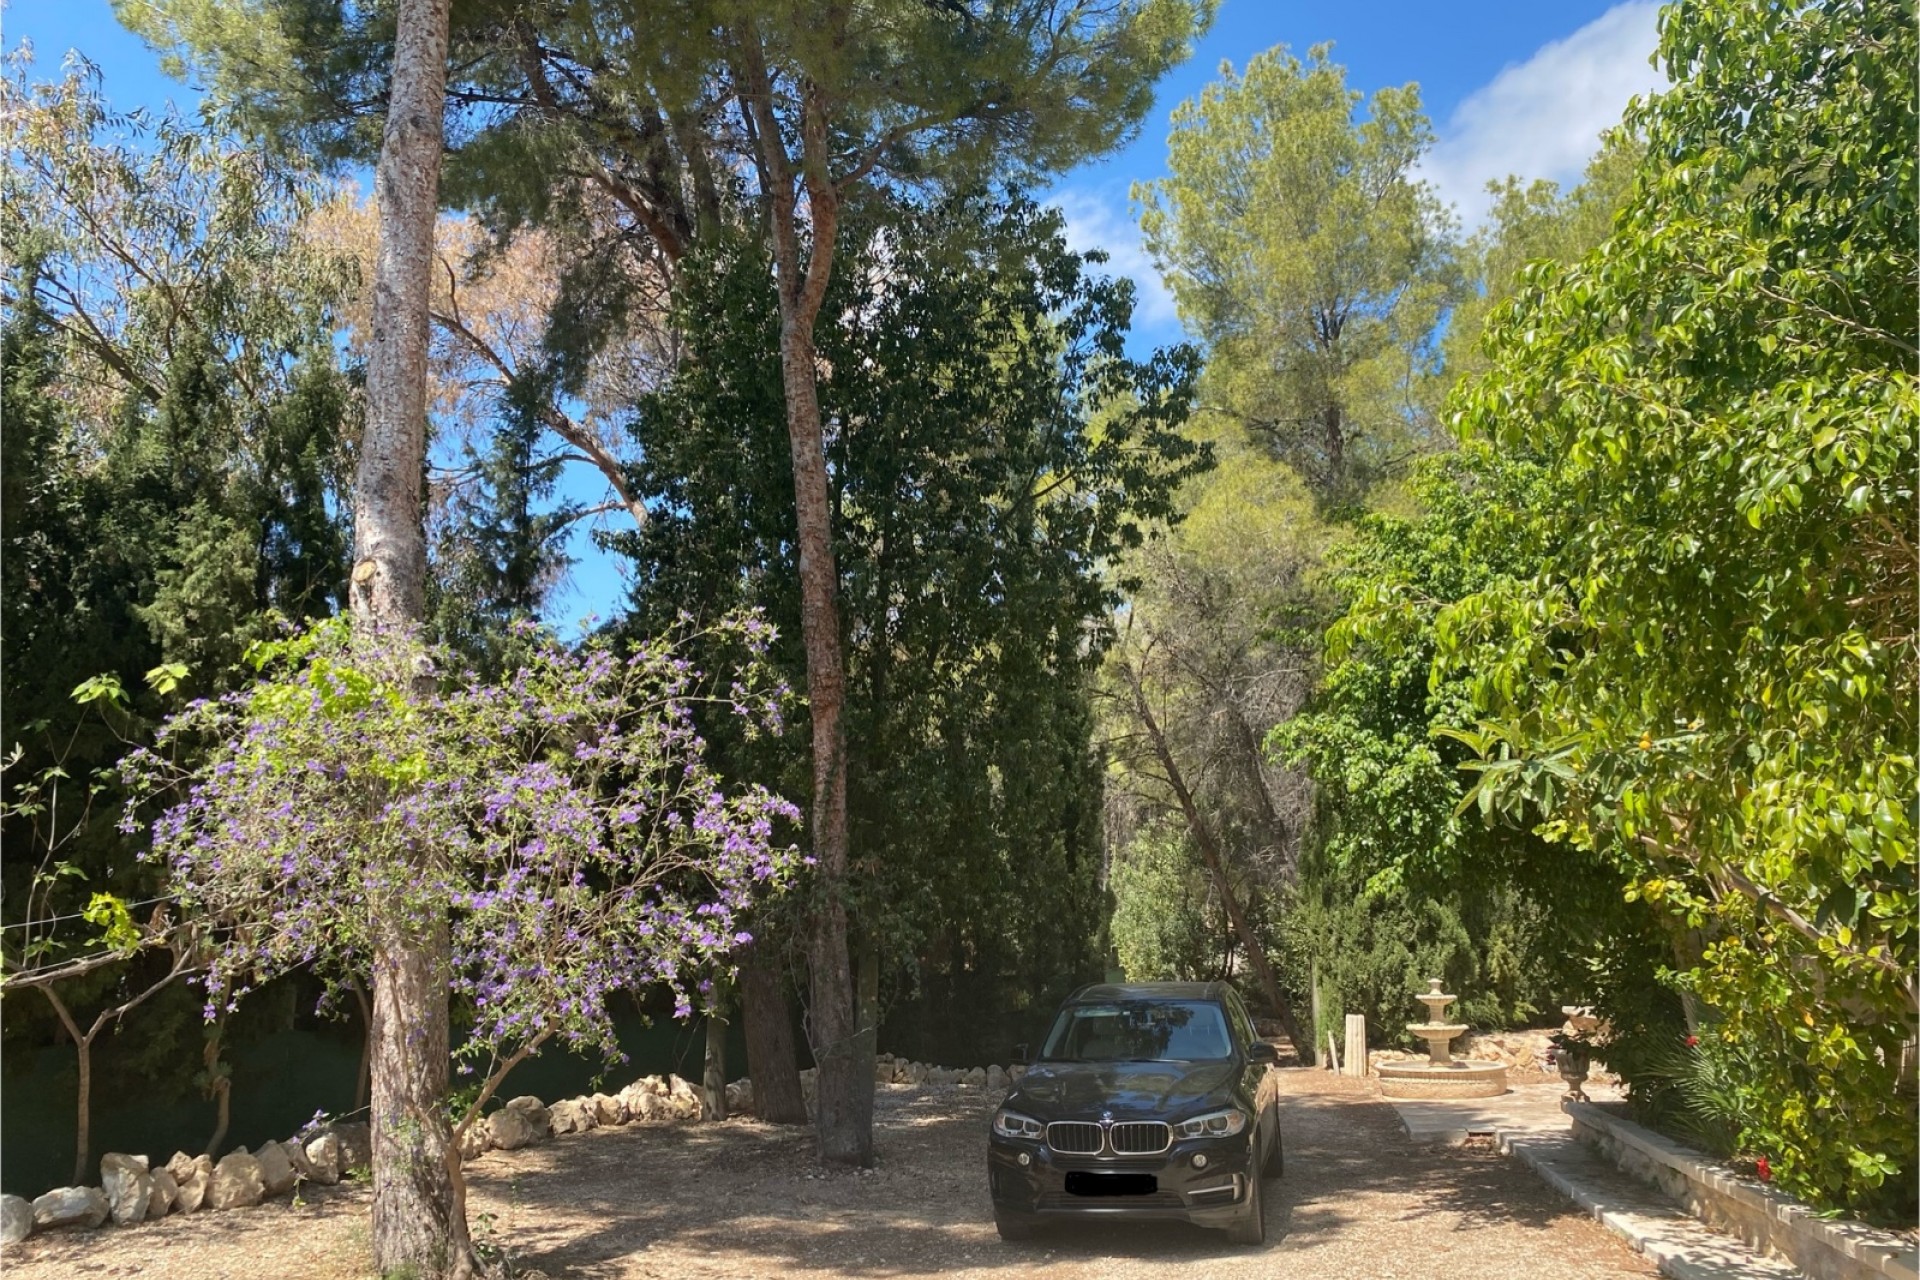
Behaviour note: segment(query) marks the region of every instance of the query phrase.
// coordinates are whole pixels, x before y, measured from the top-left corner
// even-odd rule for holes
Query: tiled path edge
[[[1471,1137],[1489,1137],[1504,1154],[1514,1157],[1649,1259],[1672,1280],[1795,1280],[1804,1274],[1786,1262],[1765,1257],[1739,1239],[1711,1230],[1657,1191],[1628,1175],[1599,1152],[1574,1137],[1569,1117],[1560,1111],[1558,1091],[1550,1088],[1514,1089],[1502,1097],[1462,1102],[1416,1102],[1392,1100],[1412,1141],[1427,1144],[1457,1144]]]

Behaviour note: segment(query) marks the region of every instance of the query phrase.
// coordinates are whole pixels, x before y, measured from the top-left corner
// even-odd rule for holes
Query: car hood
[[[1239,1072],[1233,1061],[1189,1063],[1167,1062],[1037,1063],[1030,1067],[1004,1105],[1043,1122],[1067,1119],[1097,1119],[1108,1110],[1117,1118],[1180,1119],[1213,1105],[1232,1106]]]

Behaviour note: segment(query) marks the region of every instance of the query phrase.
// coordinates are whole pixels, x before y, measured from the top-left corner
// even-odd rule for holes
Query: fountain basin
[[[1506,1063],[1454,1060],[1444,1064],[1414,1061],[1382,1062],[1375,1067],[1382,1094],[1387,1097],[1413,1099],[1440,1098],[1473,1098],[1498,1096],[1507,1092]]]

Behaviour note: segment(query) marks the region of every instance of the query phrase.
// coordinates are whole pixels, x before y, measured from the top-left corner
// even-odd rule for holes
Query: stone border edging
[[[1785,1257],[1815,1280],[1920,1280],[1920,1254],[1896,1235],[1850,1220],[1821,1218],[1802,1203],[1601,1106],[1568,1101],[1561,1107],[1570,1117],[1575,1137],[1600,1151],[1631,1176],[1651,1184],[1708,1225],[1738,1237],[1761,1252]]]
[[[176,1214],[255,1207],[268,1199],[297,1192],[302,1182],[329,1186],[371,1163],[371,1134],[365,1121],[307,1128],[286,1142],[265,1141],[254,1154],[240,1145],[219,1160],[179,1153],[164,1166],[155,1166],[148,1156],[109,1152],[100,1157],[103,1187],[57,1187],[31,1201],[12,1194],[0,1195],[0,1245],[13,1245],[48,1230],[132,1226]],[[598,1092],[545,1104],[532,1094],[513,1098],[469,1128],[460,1142],[463,1163],[471,1163],[493,1150],[511,1151],[575,1133],[636,1123],[708,1121],[715,1109],[704,1087],[670,1074],[639,1077],[614,1095]],[[1002,1094],[1025,1074],[1025,1065],[948,1068],[881,1054],[875,1058],[875,1084],[950,1088]],[[729,1111],[751,1111],[754,1103],[750,1076],[724,1085]],[[818,1068],[799,1071],[803,1100],[812,1114]],[[325,1145],[325,1159],[313,1149]]]

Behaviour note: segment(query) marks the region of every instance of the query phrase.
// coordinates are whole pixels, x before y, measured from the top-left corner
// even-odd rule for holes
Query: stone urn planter
[[[1562,1032],[1551,1037],[1555,1050],[1555,1060],[1558,1072],[1567,1087],[1566,1099],[1584,1102],[1589,1100],[1582,1087],[1589,1074],[1591,1062],[1591,1044],[1582,1036]]]

